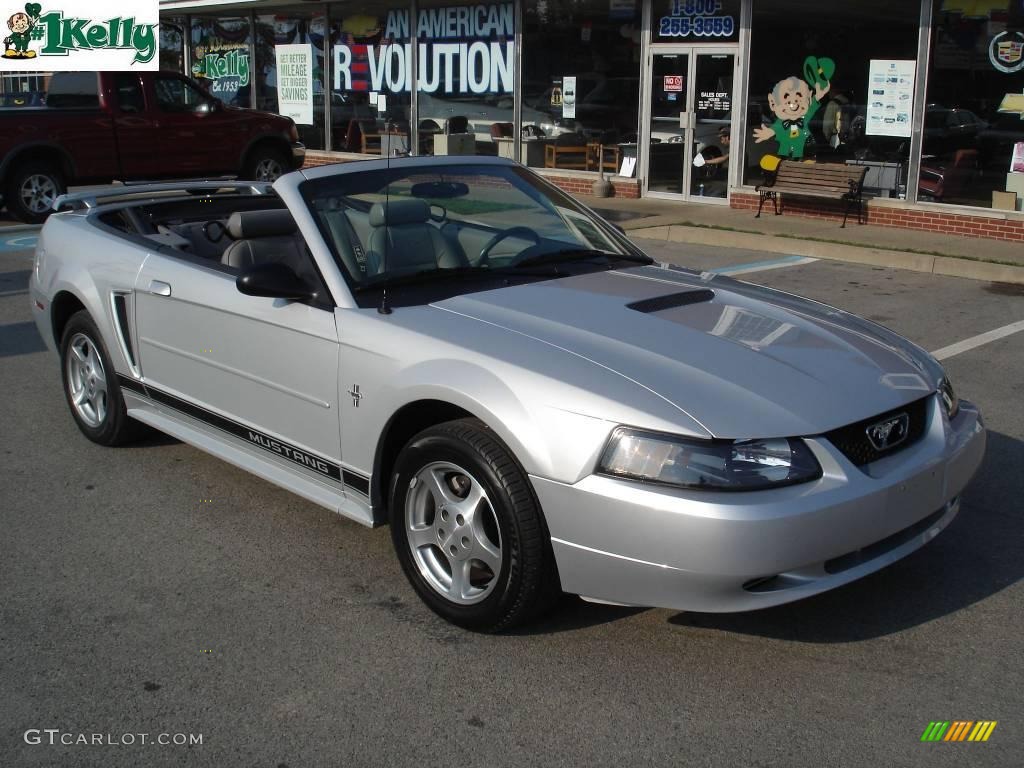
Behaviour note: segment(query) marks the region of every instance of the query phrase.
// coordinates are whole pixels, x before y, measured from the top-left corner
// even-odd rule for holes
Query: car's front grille
[[[902,407],[856,423],[842,427],[828,433],[824,436],[856,466],[863,466],[884,457],[892,455],[912,445],[924,435],[926,429],[927,407],[930,396]],[[906,438],[892,449],[877,450],[868,437],[867,431],[869,427],[905,413],[909,418]]]

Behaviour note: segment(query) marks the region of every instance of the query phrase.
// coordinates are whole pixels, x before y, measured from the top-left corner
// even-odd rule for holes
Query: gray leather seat
[[[371,231],[366,257],[368,274],[411,272],[439,268],[453,268],[468,266],[469,262],[460,246],[446,238],[437,227],[430,224],[430,208],[427,202],[419,199],[398,199],[372,205],[369,216]]]
[[[284,262],[301,276],[305,271],[296,224],[288,210],[234,212],[228,220],[227,231],[234,242],[225,250],[221,259],[222,264],[240,270],[259,264],[275,262]]]

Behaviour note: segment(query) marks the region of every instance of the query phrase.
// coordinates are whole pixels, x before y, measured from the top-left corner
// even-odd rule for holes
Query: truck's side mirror
[[[198,114],[212,114],[217,112],[222,108],[222,104],[218,99],[212,98],[203,102],[202,102],[196,106],[194,112]]]

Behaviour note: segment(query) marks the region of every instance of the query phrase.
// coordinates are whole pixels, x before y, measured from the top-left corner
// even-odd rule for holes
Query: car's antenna
[[[387,280],[389,250],[391,246],[390,225],[390,168],[392,136],[390,130],[388,114],[392,106],[389,99],[385,98],[385,107],[382,114],[384,126],[383,134],[381,138],[381,152],[386,158],[386,177],[384,211],[384,226],[385,230],[384,247],[381,257],[380,273],[385,275],[384,280]],[[386,283],[383,287],[381,303],[378,308],[378,314],[383,315],[391,315],[393,311],[388,300],[388,291]],[[382,62],[388,61],[389,48],[393,41],[383,40]],[[386,77],[382,83],[385,88]]]

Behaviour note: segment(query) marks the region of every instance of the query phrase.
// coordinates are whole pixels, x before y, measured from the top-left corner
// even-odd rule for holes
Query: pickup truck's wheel
[[[53,204],[59,196],[66,192],[66,184],[61,172],[51,164],[44,162],[29,161],[16,167],[10,175],[4,191],[5,204],[12,216],[21,221],[33,224],[42,223],[52,212]]]
[[[288,162],[286,156],[280,149],[269,147],[257,147],[247,160],[242,173],[242,179],[265,182],[273,182],[288,171]]]
[[[465,419],[431,427],[413,438],[398,456],[390,487],[391,534],[398,558],[414,589],[429,607],[448,621],[476,631],[495,632],[508,629],[539,614],[559,592],[553,556],[544,519],[528,480],[508,449],[479,420]]]
[[[107,446],[121,445],[138,438],[144,431],[143,425],[128,416],[115,371],[95,324],[87,312],[83,310],[73,315],[66,325],[62,339],[61,352],[64,391],[74,420],[83,434],[93,442]]]

